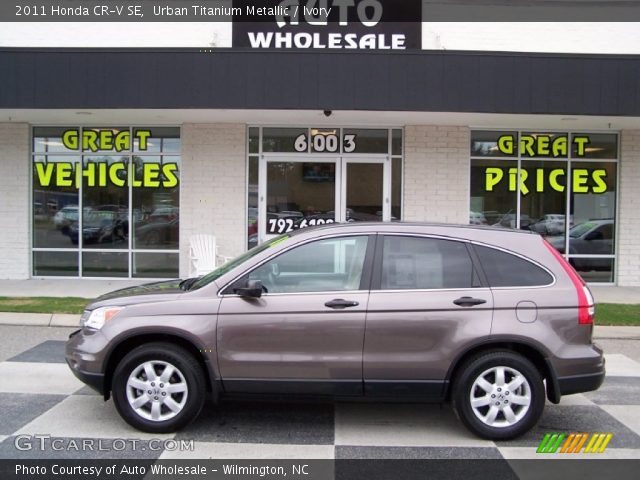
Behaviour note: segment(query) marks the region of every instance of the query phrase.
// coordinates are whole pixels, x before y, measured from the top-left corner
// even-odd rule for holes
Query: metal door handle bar
[[[457,299],[453,301],[453,303],[459,306],[466,307],[470,307],[486,303],[486,300],[466,296]]]
[[[346,300],[342,299],[335,299],[325,303],[325,306],[334,309],[342,309],[347,308],[354,307],[359,305],[359,302]]]

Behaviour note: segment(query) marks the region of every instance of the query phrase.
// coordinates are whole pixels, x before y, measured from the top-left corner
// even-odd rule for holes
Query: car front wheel
[[[472,358],[463,365],[455,382],[452,397],[454,409],[465,426],[481,437],[493,440],[507,440],[523,435],[537,423],[542,413],[545,401],[545,390],[542,377],[534,365],[526,358],[516,353],[505,351],[493,351]]]
[[[117,366],[113,376],[112,391],[115,405],[122,418],[133,427],[146,432],[157,433],[173,432],[182,428],[195,419],[202,409],[206,393],[205,377],[201,367],[193,356],[187,351],[172,344],[164,343],[153,343],[138,347],[126,355]]]

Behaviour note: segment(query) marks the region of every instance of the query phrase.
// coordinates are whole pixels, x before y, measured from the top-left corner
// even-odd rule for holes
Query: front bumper
[[[70,334],[65,347],[65,358],[68,365],[74,375],[80,380],[107,398],[108,393],[105,387],[105,375],[102,369],[105,348],[107,344],[106,338],[98,331],[77,330]]]

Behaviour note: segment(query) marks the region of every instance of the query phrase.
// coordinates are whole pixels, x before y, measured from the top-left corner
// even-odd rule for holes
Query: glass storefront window
[[[159,278],[178,276],[177,261],[167,262],[167,255],[177,255],[179,222],[180,129],[173,127],[35,127],[33,133],[33,274],[37,276],[152,277],[154,272],[160,273]],[[138,269],[135,260],[130,261],[131,252],[143,254],[144,264]],[[145,268],[155,263],[162,268]]]
[[[305,128],[264,128],[263,131],[263,140],[262,140],[263,152],[271,152],[290,153],[299,152],[296,149],[296,141],[300,141],[298,137],[302,136],[306,137],[306,145],[308,145],[308,137],[309,131]]]
[[[520,218],[519,228],[523,230],[531,230],[546,236],[565,238],[565,224],[567,181],[567,162],[546,160],[542,161],[532,160],[523,160],[521,163],[519,188],[521,205],[519,218]]]
[[[510,153],[508,148],[504,148],[500,149],[499,144],[500,138],[504,137],[506,138],[511,137],[513,142],[517,144],[518,136],[517,132],[513,132],[507,131],[503,132],[493,131],[473,131],[471,135],[471,157],[514,157],[518,155],[514,151]]]
[[[354,135],[355,149],[350,153],[375,154],[389,154],[389,134],[388,130],[376,129],[344,129],[344,138],[348,135]]]
[[[534,231],[546,237],[549,243],[565,255],[584,279],[590,282],[614,282],[615,246],[618,134],[549,132],[536,133],[528,132],[472,132],[470,223],[495,225]],[[485,156],[486,148],[474,147],[474,139],[484,139],[493,138],[499,153],[516,155],[513,160],[474,158]],[[501,210],[501,221],[488,221],[487,204]],[[518,137],[518,143],[509,141]]]
[[[517,161],[506,161],[483,159],[471,159],[470,204],[469,223],[476,225],[493,225],[511,228],[515,228],[517,216],[517,195],[512,178],[517,172]]]

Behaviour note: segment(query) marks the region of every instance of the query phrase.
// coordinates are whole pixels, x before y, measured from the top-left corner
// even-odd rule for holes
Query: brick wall
[[[621,133],[621,144],[620,173],[618,217],[618,269],[617,280],[619,286],[640,286],[640,130],[626,130]]]
[[[22,279],[29,277],[29,253],[30,243],[29,236],[30,228],[29,221],[30,215],[29,208],[30,204],[29,179],[29,124],[18,124],[0,123],[0,225],[4,226],[2,236],[2,249],[3,255],[0,255],[0,278]]]
[[[406,126],[405,131],[404,201],[404,219],[408,221],[428,221],[452,223],[469,223],[469,177],[470,173],[469,158],[470,135],[468,127],[446,126]]]
[[[181,206],[180,231],[180,276],[187,276],[189,268],[189,238],[195,234],[212,234],[216,236],[219,246],[219,253],[226,256],[235,256],[245,251],[246,233],[246,129],[245,125],[227,124],[184,124],[182,130]]]

